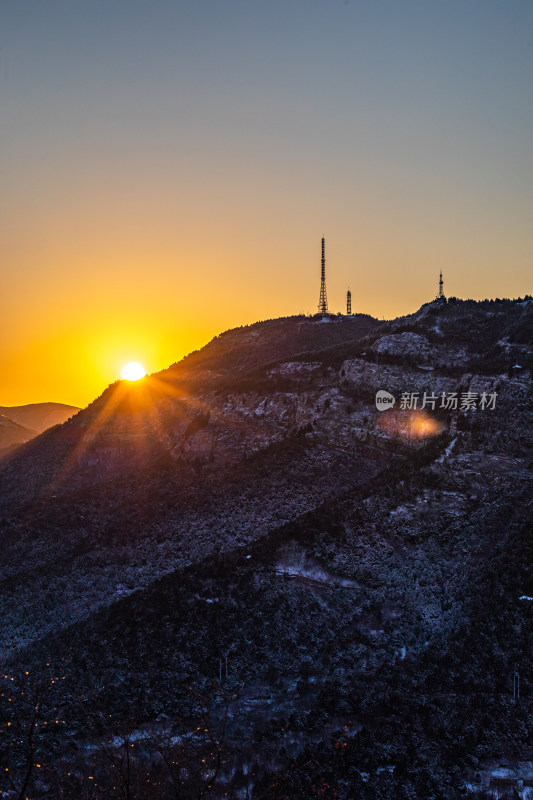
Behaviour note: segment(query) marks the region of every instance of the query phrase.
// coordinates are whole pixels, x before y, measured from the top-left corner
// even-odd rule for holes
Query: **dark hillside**
[[[31,797],[100,798],[287,798],[444,798],[510,796],[533,779],[533,716],[531,494],[533,439],[529,328],[531,301],[465,302],[431,303],[409,317],[380,325],[356,318],[274,320],[227,333],[172,368],[136,384],[116,383],[77,417],[27,443],[0,465],[0,648],[4,679],[0,703],[6,746],[0,787],[7,797],[20,782],[28,766],[28,730],[32,730]],[[383,389],[395,396],[394,408],[378,412],[374,395]],[[402,407],[402,399],[413,397],[417,407]]]

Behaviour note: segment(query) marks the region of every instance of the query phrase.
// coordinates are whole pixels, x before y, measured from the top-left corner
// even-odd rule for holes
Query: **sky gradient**
[[[439,270],[443,269],[446,294],[478,299],[532,293],[533,224],[533,3],[529,0],[401,0],[63,0],[0,0],[0,239],[2,290],[0,297],[0,405],[54,400],[84,406],[117,377],[126,361],[141,361],[150,372],[162,369],[223,330],[262,319],[316,310],[319,292],[321,235],[326,237],[328,300],[332,311],[344,311],[347,287],[351,288],[353,309],[385,319],[413,311],[436,294]]]

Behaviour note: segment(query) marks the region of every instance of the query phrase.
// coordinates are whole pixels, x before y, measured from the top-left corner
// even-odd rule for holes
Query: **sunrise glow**
[[[121,375],[122,379],[130,381],[136,381],[142,379],[146,374],[146,370],[140,363],[136,362],[130,362],[122,368]]]
[[[531,290],[531,87],[530,82],[532,3],[510,3],[399,3],[238,2],[66,3],[50,0],[46,3],[0,3],[0,26],[10,44],[0,64],[3,112],[9,124],[2,132],[2,211],[0,218],[3,276],[0,322],[0,366],[3,405],[15,405],[56,400],[83,407],[100,395],[129,359],[150,364],[150,374],[167,368],[227,329],[317,309],[320,273],[320,237],[327,236],[327,302],[334,313],[345,311],[347,286],[351,286],[353,311],[387,319],[411,313],[434,296],[442,268],[446,294],[465,298],[520,297]]]

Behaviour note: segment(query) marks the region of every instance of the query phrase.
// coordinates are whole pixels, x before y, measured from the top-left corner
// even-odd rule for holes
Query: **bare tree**
[[[40,722],[40,716],[43,694],[43,680],[30,680],[27,671],[20,682],[2,672],[2,687],[4,691],[0,693],[3,709],[3,725],[7,729],[6,744],[4,755],[6,767],[2,763],[1,776],[16,795],[18,800],[24,800],[36,765],[36,752]]]
[[[196,702],[200,704],[201,710],[195,729],[190,731],[190,721],[178,716],[174,718],[171,730],[166,731],[162,734],[152,733],[151,741],[153,749],[162,761],[166,768],[175,800],[203,800],[210,797],[220,775],[226,749],[227,727],[230,704],[236,695],[219,692],[215,698],[207,698],[196,692],[191,692]],[[216,716],[210,709],[216,700],[222,703],[223,712]]]
[[[103,735],[99,737],[100,749],[110,766],[120,788],[120,796],[126,800],[134,800],[133,786],[136,775],[136,763],[131,750],[134,746],[132,739],[132,730],[126,733],[114,735],[108,743]]]

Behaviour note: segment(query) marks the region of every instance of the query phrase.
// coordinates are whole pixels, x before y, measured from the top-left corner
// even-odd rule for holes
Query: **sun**
[[[129,362],[122,368],[121,375],[122,379],[130,381],[136,381],[142,378],[146,375],[146,370],[140,363],[136,362]]]

